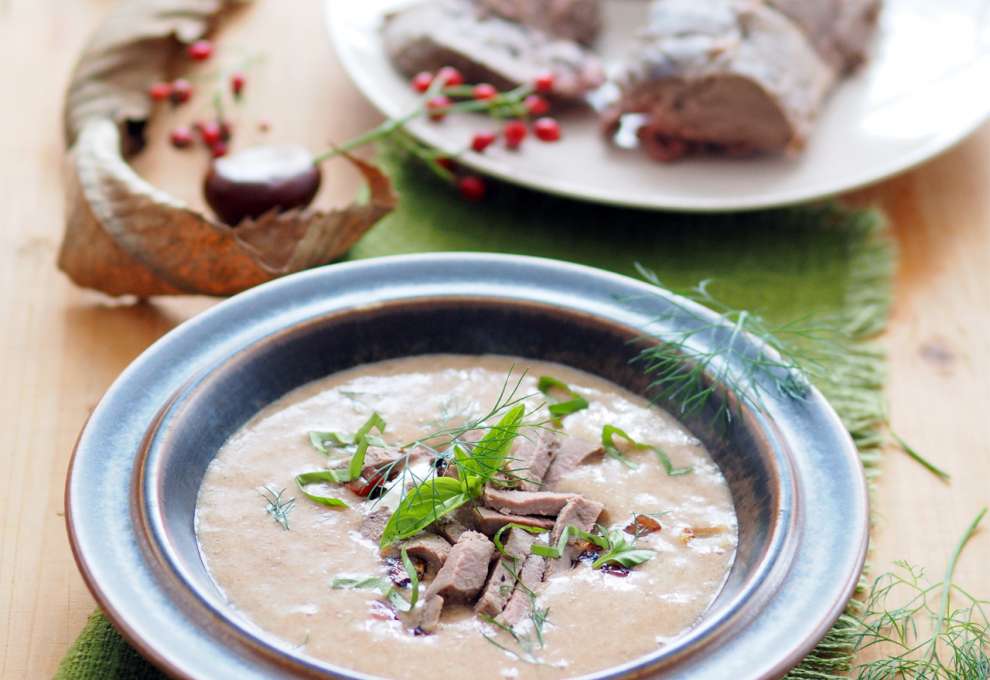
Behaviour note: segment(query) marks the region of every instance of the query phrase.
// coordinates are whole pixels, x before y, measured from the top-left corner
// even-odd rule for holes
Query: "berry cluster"
[[[192,147],[198,139],[210,152],[213,157],[226,155],[232,134],[232,123],[223,116],[218,97],[214,100],[217,111],[216,120],[197,121],[188,126],[184,125],[174,128],[169,135],[170,142],[176,149],[186,149]],[[194,94],[193,84],[185,78],[179,78],[169,82],[156,82],[149,87],[148,94],[153,102],[171,102],[175,107],[189,102]],[[208,40],[198,40],[187,46],[186,54],[191,60],[201,62],[209,60],[214,55],[214,44]],[[248,80],[243,72],[237,71],[229,76],[229,85],[230,91],[235,100],[240,100]]]

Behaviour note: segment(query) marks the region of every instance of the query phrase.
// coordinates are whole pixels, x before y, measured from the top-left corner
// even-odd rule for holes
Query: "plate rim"
[[[468,150],[455,149],[441,134],[429,134],[414,126],[407,127],[408,133],[421,141],[449,153],[461,152],[457,161],[471,169],[502,181],[541,193],[584,202],[624,208],[691,213],[724,213],[785,207],[827,199],[879,183],[906,172],[949,151],[979,129],[990,117],[990,97],[986,97],[981,111],[965,123],[933,136],[909,153],[897,156],[885,163],[876,165],[874,170],[866,171],[839,182],[826,182],[827,186],[816,185],[805,191],[760,192],[730,199],[678,198],[668,194],[655,200],[623,198],[591,186],[574,186],[570,184],[546,184],[513,174],[510,169],[502,169],[498,163],[490,162],[484,155]],[[333,51],[351,83],[381,115],[392,118],[402,115],[403,111],[396,108],[386,89],[375,86],[360,77],[361,70],[357,56],[345,47],[345,25],[332,19],[344,4],[336,0],[324,0],[323,18]],[[972,62],[952,76],[976,67],[977,62]]]

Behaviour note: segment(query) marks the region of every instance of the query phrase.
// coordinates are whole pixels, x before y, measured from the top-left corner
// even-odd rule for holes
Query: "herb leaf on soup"
[[[615,441],[616,438],[624,440],[633,448],[637,450],[653,450],[668,476],[678,476],[690,473],[693,470],[689,467],[678,468],[674,466],[667,453],[660,447],[644,443],[638,442],[627,434],[623,429],[607,423],[602,430],[601,441],[606,454],[618,460],[631,469],[635,467],[619,449]]]
[[[544,375],[539,378],[537,387],[540,392],[552,401],[548,403],[547,407],[551,415],[558,424],[563,417],[588,408],[589,404],[586,399],[573,390],[568,384],[554,377]],[[554,394],[563,394],[568,398],[561,400],[557,400]]]

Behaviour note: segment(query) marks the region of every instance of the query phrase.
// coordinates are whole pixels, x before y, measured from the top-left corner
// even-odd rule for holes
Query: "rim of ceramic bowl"
[[[215,677],[219,674],[255,678],[283,675],[364,678],[369,676],[301,656],[232,612],[219,596],[197,587],[178,558],[164,525],[165,506],[158,484],[156,453],[169,436],[164,426],[212,375],[232,369],[260,345],[324,318],[387,305],[459,298],[558,306],[637,329],[656,309],[636,310],[636,298],[691,306],[692,313],[714,318],[708,311],[632,279],[581,266],[530,257],[457,253],[403,256],[330,266],[276,281],[230,299],[172,331],[147,350],[110,388],[80,436],[67,479],[66,519],[73,550],[83,576],[100,604],[133,645],[167,671],[181,677]],[[816,391],[799,404],[770,397],[756,429],[802,449],[777,460],[783,493],[769,551],[734,599],[666,649],[587,677],[640,677],[661,667],[672,674],[690,671],[692,678],[723,677],[732,667],[740,677],[776,677],[792,666],[826,633],[851,596],[865,560],[868,522],[865,479],[854,446],[835,414]],[[813,493],[822,476],[840,480],[830,494]],[[808,542],[811,518],[816,518],[816,542]],[[808,603],[817,603],[820,616],[807,617]],[[95,507],[86,501],[94,496],[104,501]]]

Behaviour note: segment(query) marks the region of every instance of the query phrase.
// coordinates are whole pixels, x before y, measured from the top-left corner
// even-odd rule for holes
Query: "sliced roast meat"
[[[478,530],[491,537],[504,526],[510,523],[550,530],[554,525],[554,520],[542,517],[521,515],[506,514],[483,507],[474,508],[475,522]]]
[[[528,491],[501,489],[487,486],[482,497],[482,502],[488,507],[506,514],[556,516],[575,494],[545,491]]]
[[[605,118],[606,130],[615,131],[625,115],[637,114],[639,138],[644,149],[659,160],[670,160],[696,151],[709,150],[740,154],[794,150],[803,146],[837,74],[819,55],[796,24],[774,9],[746,0],[655,0],[651,7],[649,26],[641,35],[620,81],[621,98]]]
[[[788,17],[802,30],[828,64],[841,72],[846,72],[854,68],[864,60],[869,42],[876,30],[882,0],[816,0],[812,2],[805,0],[768,0],[768,4]]]
[[[425,574],[426,578],[433,578],[439,571],[449,555],[451,548],[450,542],[437,535],[428,533],[423,533],[413,538],[389,549],[389,554],[400,555],[403,547],[411,558],[424,562],[426,569]]]
[[[425,599],[422,605],[415,611],[415,615],[416,628],[425,633],[431,633],[435,631],[439,625],[441,615],[444,604],[444,598],[439,595],[431,595]]]
[[[590,458],[603,453],[603,448],[600,442],[591,442],[575,436],[562,435],[559,439],[558,448],[544,479],[544,486],[554,485],[570,472]]]
[[[604,81],[603,69],[597,58],[574,42],[552,38],[541,31],[494,16],[480,17],[473,0],[431,0],[403,8],[385,17],[383,31],[384,43],[392,63],[408,76],[423,71],[434,72],[446,65],[459,69],[469,83],[488,82],[502,90],[534,82],[542,73],[554,73],[553,95],[574,100]]]
[[[380,508],[371,512],[365,516],[361,523],[360,530],[360,534],[365,538],[377,544],[380,540],[382,535],[391,515],[390,511],[384,508]]]
[[[547,566],[547,560],[543,557],[536,555],[529,555],[523,563],[518,575],[518,582],[508,602],[500,615],[495,620],[507,626],[514,626],[528,617],[531,613],[536,590],[543,580]]]
[[[558,438],[552,430],[546,429],[538,431],[530,431],[515,439],[512,451],[508,457],[505,467],[505,472],[496,477],[500,484],[526,491],[536,491],[542,487],[543,481],[558,446]]]
[[[426,591],[426,598],[436,595],[442,596],[446,602],[468,602],[473,600],[481,590],[487,578],[491,559],[495,549],[491,541],[484,535],[473,531],[466,531],[451,549],[447,559]]]
[[[550,536],[550,545],[556,546],[560,538],[566,529],[572,526],[583,531],[592,531],[604,507],[600,502],[586,499],[580,496],[576,496],[560,511]],[[575,546],[575,540],[571,539],[565,549],[563,555],[559,558],[552,560],[548,572],[550,576],[570,568],[579,551]]]
[[[511,20],[539,29],[555,37],[590,44],[598,35],[602,26],[602,0],[476,0],[483,13],[490,12]]]
[[[456,543],[459,539],[469,528],[462,523],[458,519],[448,515],[440,518],[431,528],[436,533],[451,543]]]
[[[503,544],[505,555],[500,557],[494,565],[483,592],[475,606],[475,612],[494,617],[501,613],[511,597],[516,584],[516,574],[530,552],[531,547],[535,540],[534,536],[525,531],[517,529],[512,529],[507,532],[507,537]]]

